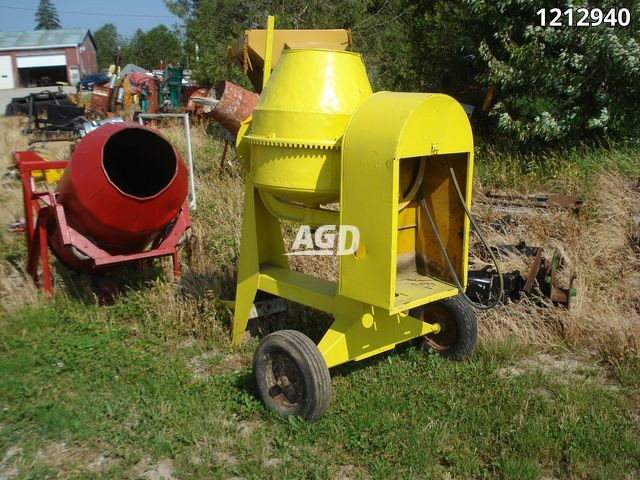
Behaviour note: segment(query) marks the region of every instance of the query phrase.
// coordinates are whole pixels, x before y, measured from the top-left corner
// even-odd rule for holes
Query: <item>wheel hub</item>
[[[428,345],[435,351],[440,352],[445,350],[453,345],[458,335],[456,323],[450,316],[439,314],[429,319],[432,323],[438,323],[440,327],[439,331],[425,336],[425,339]]]
[[[292,407],[304,400],[304,384],[302,375],[299,369],[293,361],[288,355],[280,353],[273,353],[268,356],[266,367],[266,379],[269,395],[278,403],[286,407]]]

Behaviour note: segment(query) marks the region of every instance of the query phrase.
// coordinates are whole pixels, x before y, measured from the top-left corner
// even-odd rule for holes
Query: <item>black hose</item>
[[[474,308],[481,310],[488,310],[497,306],[503,296],[504,288],[504,281],[498,265],[497,260],[492,250],[488,245],[477,224],[473,218],[467,206],[461,191],[453,168],[449,160],[447,160],[450,174],[460,201],[466,214],[469,219],[470,223],[488,252],[494,264],[499,280],[499,292],[492,302],[486,305],[474,302],[467,296],[455,272],[445,248],[439,235],[435,224],[427,206],[424,194],[421,186],[420,197],[420,203],[425,213],[431,227],[432,232],[435,238],[450,274],[464,301]]]

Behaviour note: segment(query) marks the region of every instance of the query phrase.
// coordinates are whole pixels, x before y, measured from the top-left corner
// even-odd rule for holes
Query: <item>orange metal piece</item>
[[[231,133],[236,135],[240,128],[240,124],[245,120],[251,116],[254,107],[257,103],[259,99],[258,95],[232,83],[227,81],[219,81],[215,87],[215,95],[219,102],[208,115],[212,117]]]

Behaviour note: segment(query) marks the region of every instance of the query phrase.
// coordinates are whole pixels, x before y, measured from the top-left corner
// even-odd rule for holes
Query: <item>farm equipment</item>
[[[262,92],[265,63],[268,70],[277,64],[282,51],[287,49],[314,48],[319,48],[335,50],[350,50],[352,46],[351,31],[344,29],[308,29],[286,30],[269,28],[265,29],[250,29],[245,31],[243,36],[229,48],[229,58],[241,68],[248,77],[257,92]]]
[[[448,358],[460,359],[472,354],[478,332],[473,311],[458,293],[463,292],[467,277],[473,158],[472,132],[465,110],[452,98],[442,94],[372,92],[360,54],[342,50],[285,48],[266,83],[250,121],[244,122],[238,134],[238,152],[246,161],[245,201],[232,339],[235,346],[241,343],[256,293],[261,291],[332,314],[334,322],[317,345],[299,331],[279,330],[263,338],[253,356],[253,375],[259,395],[267,407],[283,417],[294,415],[315,421],[328,409],[331,393],[330,368],[354,360],[362,360],[416,338]],[[285,219],[315,232],[316,244],[332,247],[324,232],[338,231],[338,245],[348,245],[350,237],[353,248],[340,256],[339,277],[336,283],[289,269],[288,256],[299,252],[286,252],[279,221]]]
[[[12,98],[11,102],[6,107],[5,115],[15,115],[19,113],[33,115],[43,112],[46,106],[50,104],[59,105],[73,105],[67,94],[63,90],[61,86],[56,91],[48,90],[44,90],[39,92],[31,93],[25,96]]]
[[[15,162],[20,174],[23,187],[27,245],[27,272],[37,283],[39,262],[42,270],[42,288],[48,293],[52,290],[48,256],[49,247],[61,263],[76,271],[91,273],[104,273],[127,263],[167,256],[172,256],[174,273],[178,276],[177,245],[191,224],[185,203],[188,187],[187,170],[177,150],[156,131],[135,123],[118,122],[105,124],[86,134],[76,146],[70,160],[56,161],[45,161],[33,151],[14,152]],[[44,188],[35,182],[33,172],[51,169],[65,169],[54,190]]]
[[[176,111],[180,105],[180,96],[182,87],[183,71],[185,69],[179,68],[168,67],[164,70],[163,79],[159,88],[159,102],[163,109],[167,111]]]

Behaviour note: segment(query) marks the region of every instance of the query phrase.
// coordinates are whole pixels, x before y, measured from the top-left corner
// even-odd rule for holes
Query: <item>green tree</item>
[[[182,45],[182,41],[177,33],[171,31],[164,25],[160,25],[145,32],[138,29],[124,50],[124,54],[128,60],[144,68],[150,69],[159,68],[161,62],[168,63],[172,63],[174,66],[183,64],[184,60],[184,53]]]
[[[165,0],[170,9],[185,20],[187,43],[192,50],[197,44],[199,48],[199,61],[192,64],[201,81],[211,83],[223,78],[239,83],[245,82],[243,73],[238,69],[232,69],[230,77],[227,56],[227,47],[241,37],[243,30],[250,28],[263,28],[268,14],[276,15],[277,29],[293,28],[307,29],[322,28],[348,28],[353,30],[354,43],[359,51],[372,52],[381,46],[396,42],[400,38],[394,13],[394,4],[399,0],[346,0],[339,2],[324,0],[292,0],[285,2],[274,0],[264,0],[260,2],[248,2],[241,0],[212,0],[206,1],[184,0]],[[374,84],[388,85],[386,73],[377,67],[388,63],[386,59],[368,64]]]
[[[539,9],[557,7],[563,11],[581,6],[579,1],[561,0],[552,3],[545,0],[478,0],[417,2],[406,0],[405,5],[413,10],[407,25],[411,41],[411,63],[416,66],[409,83],[418,83],[419,89],[446,92],[479,108],[490,88],[496,92],[490,107],[486,133],[497,134],[497,140],[506,140],[526,148],[613,138],[637,137],[640,133],[640,92],[636,86],[640,68],[640,34],[636,25],[640,9],[639,2],[619,2],[605,0],[598,5],[604,12],[623,3],[631,10],[632,23],[626,27],[613,27],[604,24],[594,27],[540,27],[536,13]]]
[[[122,48],[125,44],[125,43],[118,33],[115,25],[111,23],[106,23],[94,32],[93,36],[97,47],[97,59],[98,69],[108,68],[113,62],[119,47]],[[121,62],[124,66],[126,59],[122,58]]]
[[[474,131],[490,141],[501,141],[526,149],[574,143],[640,137],[640,90],[636,87],[640,72],[640,3],[636,0],[602,0],[597,6],[604,11],[625,7],[630,10],[631,23],[627,27],[603,25],[595,27],[539,27],[536,12],[542,8],[578,8],[587,4],[584,0],[473,0],[346,0],[342,2],[323,0],[262,0],[255,2],[236,0],[165,0],[171,10],[185,20],[188,50],[199,46],[199,61],[191,64],[201,81],[210,82],[224,78],[238,83],[247,82],[239,68],[229,70],[226,47],[241,37],[243,30],[250,28],[263,28],[267,14],[276,15],[276,28],[350,28],[353,35],[354,50],[362,53],[374,89],[448,93],[460,101],[476,106]],[[487,112],[481,111],[490,91],[494,93]]]
[[[640,75],[640,34],[634,21],[627,27],[613,27],[606,25],[579,28],[573,27],[547,28],[519,21],[517,17],[535,18],[535,11],[545,6],[545,2],[528,1],[526,6],[514,1],[501,0],[502,5],[512,12],[508,23],[503,20],[495,23],[493,38],[481,41],[478,49],[486,68],[478,78],[485,86],[496,85],[497,99],[490,112],[497,121],[497,130],[520,143],[539,143],[552,145],[558,142],[592,141],[607,138],[637,138],[640,134],[640,90],[636,87]],[[469,2],[473,9],[483,11],[490,15],[498,11],[482,2]],[[640,14],[640,3],[630,1],[631,19],[637,19]],[[614,7],[619,7],[619,2],[605,1],[598,4],[605,12]],[[573,6],[571,0],[565,0],[553,5],[564,11]]]
[[[35,16],[36,24],[36,30],[53,30],[60,29],[61,26],[57,12],[51,0],[40,0]]]

